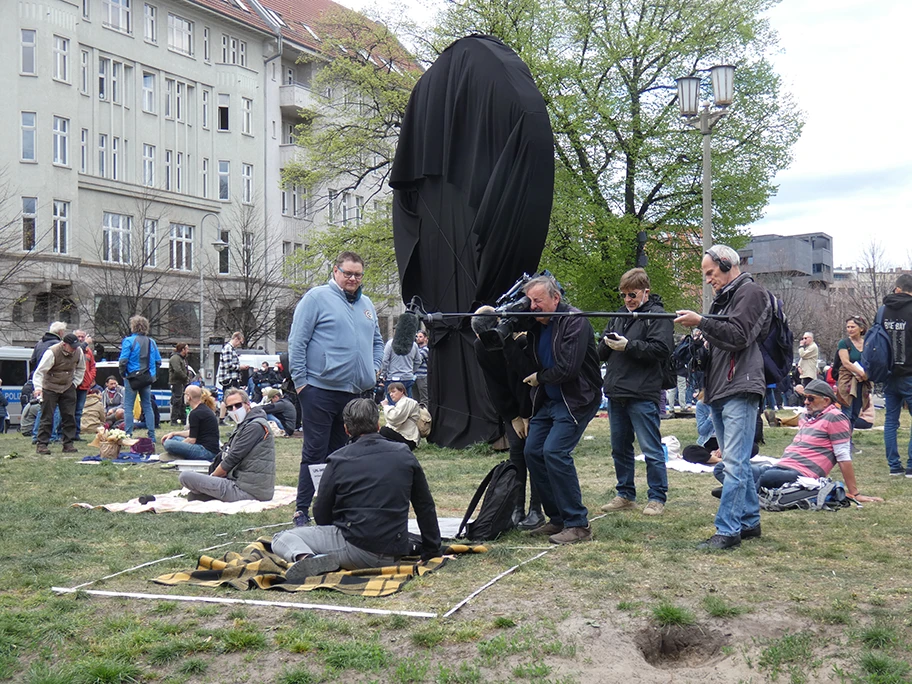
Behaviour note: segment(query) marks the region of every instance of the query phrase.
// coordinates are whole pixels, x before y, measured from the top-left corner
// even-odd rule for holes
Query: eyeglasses
[[[338,267],[337,266],[337,270],[347,279],[359,281],[363,279],[363,272],[350,272]]]
[[[637,297],[637,292],[639,291],[634,291],[632,292],[625,293],[623,292],[618,293],[623,297],[621,298],[629,299],[633,299]]]
[[[238,409],[242,407],[244,403],[238,403],[236,404],[226,404],[226,407],[229,411]]]
[[[813,395],[805,395],[803,399],[804,403],[812,403],[819,397],[817,397]]]

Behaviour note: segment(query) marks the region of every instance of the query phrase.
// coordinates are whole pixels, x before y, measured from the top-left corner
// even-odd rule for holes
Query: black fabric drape
[[[528,68],[508,46],[490,36],[469,36],[451,44],[415,85],[403,122],[390,182],[394,190],[393,222],[396,253],[404,301],[420,295],[427,311],[471,311],[481,303],[492,303],[511,286],[522,273],[536,271],[547,233],[553,194],[554,171],[553,136],[543,98],[535,86]],[[466,319],[430,324],[429,386],[434,424],[431,440],[437,444],[458,448],[498,436],[498,420],[489,403],[472,347],[474,336]]]

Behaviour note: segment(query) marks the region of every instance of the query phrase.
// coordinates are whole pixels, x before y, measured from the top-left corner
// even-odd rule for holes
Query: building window
[[[203,198],[208,198],[209,167],[209,158],[203,158],[202,161],[201,172],[201,176],[202,190],[201,194]]]
[[[218,94],[218,131],[229,131],[229,108],[230,98],[228,94]]]
[[[151,73],[145,72],[143,74],[143,91],[142,106],[144,111],[151,113],[155,113],[155,75]]]
[[[179,151],[176,154],[175,174],[176,186],[176,192],[183,192],[184,188],[183,179],[183,169],[184,153]]]
[[[283,140],[283,144],[295,144],[295,125],[292,123],[284,123],[283,126],[284,131]]]
[[[61,165],[68,165],[68,130],[69,120],[65,118],[55,116],[53,122],[53,163]]]
[[[242,201],[248,204],[252,202],[253,192],[253,166],[249,164],[242,164]]]
[[[336,190],[330,189],[328,192],[328,219],[329,223],[334,223],[337,219],[337,212],[338,193]]]
[[[158,222],[154,219],[144,219],[143,250],[144,263],[150,267],[157,267],[157,262],[156,250],[157,244],[157,236]]]
[[[351,201],[351,193],[347,192],[343,192],[340,197],[338,217],[344,225],[349,221],[349,209]]]
[[[144,39],[151,42],[157,42],[157,8],[154,6],[147,3],[144,6]]]
[[[220,240],[225,246],[223,249],[219,250],[219,274],[230,274],[230,260],[229,235],[229,231],[220,231]]]
[[[36,145],[37,141],[36,122],[36,112],[21,112],[21,160],[26,161],[37,161],[37,156]]]
[[[188,225],[173,223],[170,226],[170,260],[169,264],[170,268],[175,270],[190,271],[193,269],[193,227]]]
[[[89,92],[89,53],[85,50],[81,50],[81,69],[80,88],[80,92],[87,95]]]
[[[209,113],[210,95],[210,91],[206,90],[202,90],[202,124],[203,128],[208,129],[209,127]]]
[[[54,79],[67,82],[69,81],[69,40],[63,37],[54,35]]]
[[[115,103],[121,103],[121,87],[120,79],[122,67],[122,63],[112,60],[111,65],[111,101]]]
[[[242,133],[250,135],[252,132],[252,100],[247,98],[242,98]]]
[[[203,32],[203,41],[204,57],[204,61],[208,62],[211,61],[210,44],[210,31],[208,27],[204,27]]]
[[[107,134],[100,134],[98,141],[98,161],[97,176],[106,177],[107,167]]]
[[[308,195],[306,187],[303,185],[295,185],[293,189],[293,203],[294,215],[298,218],[308,218],[309,211],[308,204]]]
[[[120,157],[121,151],[120,138],[116,136],[112,138],[112,146],[111,157],[112,161],[111,168],[111,178],[115,180],[119,180]]]
[[[36,75],[36,30],[23,29],[21,32],[21,60],[20,73],[24,75]]]
[[[169,39],[168,44],[170,49],[189,56],[193,54],[192,46],[193,40],[193,23],[188,20],[176,15],[169,13],[168,22]]]
[[[170,191],[172,188],[172,168],[173,154],[172,150],[165,150],[165,170],[164,189]]]
[[[22,197],[22,250],[29,251],[35,249],[37,236],[37,198],[31,197]]]
[[[53,252],[57,254],[68,254],[68,228],[69,202],[54,200],[53,205]]]
[[[175,85],[175,112],[177,120],[183,122],[185,119],[185,95],[187,88],[185,83],[177,81]]]
[[[100,100],[106,100],[108,96],[108,76],[110,60],[106,58],[99,58],[98,83],[98,96]]]
[[[239,45],[239,51],[238,55],[239,65],[243,67],[247,67],[246,46],[246,42],[240,40]]]
[[[285,216],[289,215],[289,199],[290,191],[287,187],[283,189],[281,195],[281,214]]]
[[[242,272],[244,276],[250,276],[253,272],[254,246],[254,234],[245,230],[242,234]]]
[[[355,224],[360,226],[363,219],[364,201],[363,196],[357,195],[355,196],[354,217]]]
[[[218,200],[229,200],[229,186],[230,166],[229,161],[221,160],[218,163]]]
[[[82,14],[83,18],[87,20],[90,19],[90,8],[91,0],[82,0]]]
[[[122,32],[130,33],[130,0],[101,0],[105,14],[104,25]]]
[[[81,129],[80,142],[80,172],[85,173],[87,172],[88,146],[89,133],[87,129]]]
[[[143,144],[143,185],[151,187],[154,187],[155,181],[155,146],[147,144]]]
[[[173,118],[174,79],[165,79],[164,110],[164,116],[167,118]]]
[[[102,257],[104,262],[130,264],[131,217],[126,215],[104,212],[103,219],[103,252]]]

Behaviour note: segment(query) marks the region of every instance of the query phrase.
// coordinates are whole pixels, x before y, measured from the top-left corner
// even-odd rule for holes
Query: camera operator
[[[522,380],[535,370],[530,358],[525,354],[527,343],[525,335],[508,335],[503,340],[503,349],[487,349],[479,336],[497,325],[498,319],[494,316],[477,316],[472,318],[472,328],[476,335],[474,347],[476,357],[482,370],[489,396],[496,411],[505,424],[505,432],[509,445],[509,456],[518,473],[520,491],[513,517],[514,524],[521,530],[532,530],[543,525],[545,521],[536,487],[530,480],[530,502],[527,516],[524,509],[527,472],[524,452],[532,409],[529,387]],[[489,306],[482,306],[475,313],[494,313],[495,309]]]
[[[583,504],[578,476],[571,453],[599,408],[601,396],[601,379],[593,328],[583,316],[536,316],[528,334],[528,349],[540,370],[527,376],[523,381],[532,387],[531,395],[533,412],[526,441],[525,456],[530,478],[536,487],[549,521],[531,532],[534,536],[548,536],[551,543],[566,544],[592,540],[587,510]],[[561,289],[550,275],[541,275],[528,281],[523,288],[532,312],[578,311],[562,301]]]
[[[636,508],[635,465],[633,444],[635,435],[645,455],[648,489],[648,501],[642,512],[648,516],[662,515],[665,506],[668,486],[666,466],[661,439],[659,405],[662,391],[663,365],[668,361],[673,345],[673,323],[667,319],[636,319],[627,316],[610,319],[598,347],[599,358],[607,363],[603,392],[608,396],[612,454],[617,478],[616,497],[600,509],[607,512]],[[623,273],[618,287],[625,302],[619,312],[664,313],[661,297],[650,293],[650,281],[644,269],[636,268]]]

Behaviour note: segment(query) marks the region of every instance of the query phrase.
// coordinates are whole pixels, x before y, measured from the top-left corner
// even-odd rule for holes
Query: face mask
[[[243,406],[239,408],[231,411],[227,414],[238,424],[244,420],[247,414],[247,411]]]

